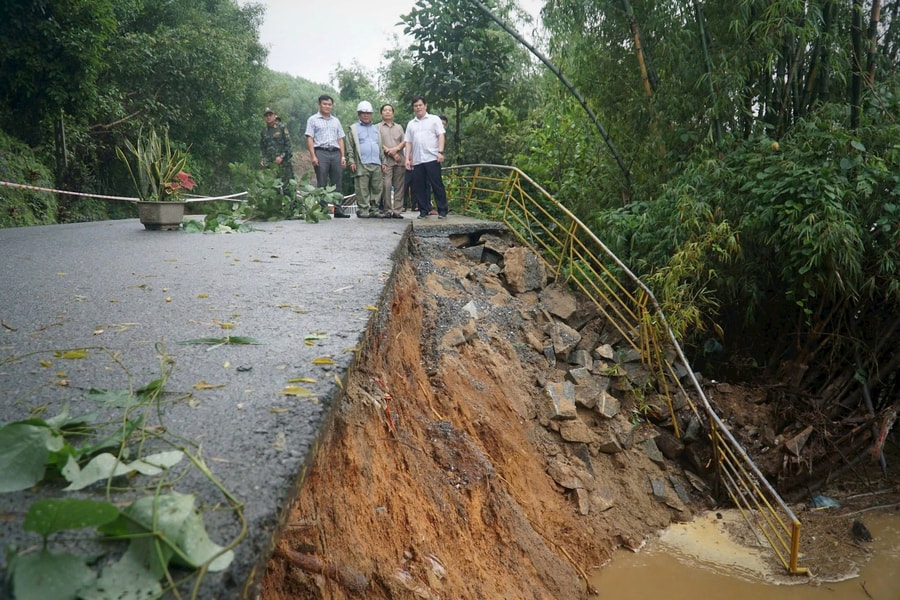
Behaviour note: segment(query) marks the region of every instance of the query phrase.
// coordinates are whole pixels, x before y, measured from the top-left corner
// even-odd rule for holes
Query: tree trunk
[[[877,32],[880,19],[880,15],[881,5],[880,0],[874,0],[871,11],[868,32],[867,73],[867,84],[871,89],[874,85],[874,79],[876,64],[875,58],[877,54]]]
[[[712,63],[708,49],[707,37],[702,10],[699,2],[694,0],[693,5],[696,19],[699,29],[700,37],[710,94],[710,100],[712,107],[713,122],[711,123],[716,144],[721,145],[723,138],[722,128],[718,112],[718,105],[717,96],[714,83],[714,76]]]
[[[860,123],[861,101],[863,72],[862,57],[864,53],[862,29],[863,0],[853,0],[851,32],[852,47],[851,64],[851,78],[850,101],[851,108],[850,125],[851,129],[857,129]]]

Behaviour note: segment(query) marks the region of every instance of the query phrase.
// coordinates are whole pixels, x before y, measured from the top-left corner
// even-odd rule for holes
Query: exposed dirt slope
[[[331,568],[333,577],[311,576],[280,556],[271,562],[264,585],[266,598],[353,598],[347,585],[357,573],[369,580],[365,598],[586,598],[585,572],[608,559],[612,550],[621,544],[636,545],[648,533],[666,525],[677,511],[651,499],[646,472],[661,472],[641,451],[576,458],[579,448],[540,425],[538,399],[542,381],[562,378],[541,355],[516,340],[526,303],[505,291],[498,279],[456,251],[444,258],[443,250],[422,246],[436,255],[405,262],[399,269],[384,328],[373,333],[348,384],[345,399],[290,519],[280,547],[307,553]],[[580,515],[573,497],[547,475],[548,461],[554,458],[582,463],[587,457],[596,478],[615,501],[609,510]],[[440,346],[440,338],[455,319],[454,305],[479,295],[492,308],[490,317],[478,319],[478,336],[452,350]]]
[[[414,255],[399,266],[392,292],[349,380],[344,397],[263,581],[263,600],[366,598],[576,599],[590,596],[587,573],[607,560],[618,546],[637,548],[645,537],[676,520],[686,520],[708,507],[699,495],[684,503],[675,496],[663,501],[651,493],[651,481],[684,481],[682,467],[669,461],[652,461],[641,444],[627,445],[619,453],[601,453],[592,444],[566,442],[547,420],[542,395],[547,382],[562,381],[567,374],[527,343],[523,334],[541,312],[536,294],[510,294],[495,271],[445,242],[414,241]],[[655,425],[635,423],[625,397],[620,414],[606,424],[640,438],[659,434]],[[469,320],[461,307],[472,300],[480,309],[465,343],[448,343],[448,332]],[[582,488],[560,485],[566,473],[590,483]]]

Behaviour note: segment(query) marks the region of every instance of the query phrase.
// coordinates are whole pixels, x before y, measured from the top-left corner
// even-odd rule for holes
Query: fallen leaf
[[[219,323],[220,328],[225,329],[234,329],[234,324],[225,322],[221,322],[223,323]]]
[[[328,357],[318,357],[313,359],[312,363],[316,365],[335,365],[334,360]]]
[[[294,385],[290,385],[285,387],[280,393],[287,396],[302,397],[306,397],[311,396],[314,394],[311,390],[298,386]]]
[[[176,343],[181,345],[192,344],[209,344],[217,346],[227,344],[239,344],[258,345],[262,343],[253,338],[241,336],[231,336],[223,338],[201,338],[179,341]]]
[[[197,383],[192,387],[197,390],[202,390],[222,388],[224,387],[224,384],[210,384],[202,380]]]
[[[200,294],[198,294],[198,298],[203,299],[205,299],[209,297],[208,294],[202,293]]]
[[[88,351],[85,349],[74,349],[76,350],[58,351],[54,353],[55,358],[71,359],[85,359],[88,355]]]
[[[296,378],[292,378],[288,380],[288,383],[308,383],[313,384],[317,382],[314,378],[304,377],[298,377]]]
[[[379,309],[373,305],[367,305],[365,308],[370,311],[376,311]]]
[[[288,412],[291,410],[288,408],[270,408],[269,411],[271,413],[276,414]]]
[[[52,366],[53,362],[45,359],[41,359],[43,360],[39,360],[39,365],[43,367],[48,368]]]

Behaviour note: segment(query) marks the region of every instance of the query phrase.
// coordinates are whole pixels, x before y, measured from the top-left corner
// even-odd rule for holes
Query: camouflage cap
[[[266,107],[264,110],[263,114],[264,116],[268,114],[275,114],[275,111],[270,108],[271,107]]]

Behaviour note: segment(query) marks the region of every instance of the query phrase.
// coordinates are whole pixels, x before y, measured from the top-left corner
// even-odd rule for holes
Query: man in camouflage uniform
[[[266,124],[261,134],[260,142],[261,166],[265,168],[271,165],[278,165],[283,184],[282,189],[284,194],[290,197],[292,193],[290,187],[290,181],[294,175],[291,161],[292,157],[292,152],[290,135],[288,130],[271,108],[266,107],[263,114]]]

